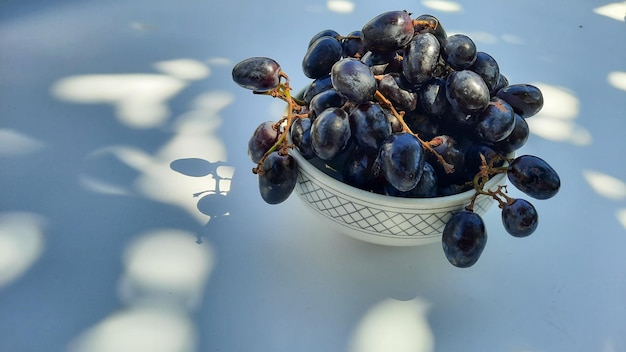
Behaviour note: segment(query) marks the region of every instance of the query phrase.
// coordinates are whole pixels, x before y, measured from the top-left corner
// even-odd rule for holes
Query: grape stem
[[[439,163],[442,165],[446,173],[454,173],[454,165],[449,163],[435,150],[432,148],[441,144],[441,141],[436,141],[434,140],[429,142],[421,139],[418,134],[413,132],[404,120],[404,113],[397,111],[390,100],[377,90],[375,94],[376,99],[383,105],[391,110],[392,114],[397,118],[400,123],[402,127],[402,131],[410,134],[414,136],[419,140],[423,147],[434,155]]]
[[[302,108],[305,104],[304,102],[291,96],[291,89],[288,76],[282,71],[279,72],[280,78],[284,80],[275,88],[265,92],[253,91],[254,94],[268,95],[285,101],[288,105],[287,114],[277,122],[274,126],[279,135],[277,141],[266,151],[257,164],[257,166],[252,169],[252,173],[261,175],[263,172],[263,163],[270,154],[277,150],[282,155],[286,155],[292,146],[287,143],[287,133],[291,128],[294,119],[306,116],[306,114],[294,114],[294,111],[301,112]]]
[[[501,173],[507,173],[507,166],[494,167],[495,162],[503,159],[506,160],[508,159],[501,157],[494,158],[488,162],[483,154],[480,154],[481,164],[479,170],[472,180],[476,192],[472,198],[469,205],[465,207],[466,210],[473,211],[475,203],[479,195],[483,195],[491,197],[498,202],[500,208],[511,204],[515,199],[510,197],[506,194],[507,190],[507,185],[498,185],[496,190],[485,189],[485,185],[491,176]]]
[[[429,28],[433,30],[436,30],[439,26],[439,22],[437,19],[429,20],[425,20],[413,19],[412,22],[414,27],[422,27]]]

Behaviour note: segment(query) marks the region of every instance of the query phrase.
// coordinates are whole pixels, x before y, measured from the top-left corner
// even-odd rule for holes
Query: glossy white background
[[[176,351],[512,351],[626,351],[626,170],[624,163],[626,119],[626,47],[624,43],[626,2],[595,1],[342,1],[338,0],[290,1],[25,1],[0,1],[0,351]],[[534,202],[540,214],[540,226],[530,238],[518,239],[505,234],[495,207],[485,218],[490,233],[487,247],[475,267],[460,270],[448,264],[438,244],[411,248],[381,247],[338,235],[309,214],[296,196],[275,207],[262,203],[246,152],[247,137],[260,122],[278,118],[284,106],[271,98],[254,96],[231,82],[230,71],[235,62],[251,56],[270,56],[279,61],[297,88],[308,84],[299,67],[310,37],[327,27],[348,34],[382,11],[403,9],[436,15],[449,33],[468,33],[482,50],[494,56],[511,83],[534,83],[544,91],[545,105],[542,113],[529,119],[533,134],[521,153],[539,155],[561,174],[562,189],[554,199]]]

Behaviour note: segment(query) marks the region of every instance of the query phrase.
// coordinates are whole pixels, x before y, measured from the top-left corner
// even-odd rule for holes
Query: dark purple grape
[[[413,38],[408,45],[402,62],[403,73],[407,80],[412,83],[418,85],[426,82],[432,78],[439,59],[440,44],[436,37],[432,34],[428,33],[424,33]]]
[[[344,38],[342,42],[343,52],[343,57],[347,57],[360,58],[367,52],[361,38],[361,31],[352,31]]]
[[[347,58],[339,61],[334,64],[331,71],[331,79],[333,87],[341,94],[351,101],[357,103],[361,103],[372,100],[377,88],[377,84],[373,74],[367,65],[356,59]]]
[[[496,85],[490,93],[493,96],[495,96],[499,90],[509,85],[509,82],[507,78],[504,74],[500,73],[498,80]]]
[[[290,155],[281,155],[277,152],[273,152],[268,155],[263,164],[263,172],[258,175],[260,193],[264,201],[269,204],[278,204],[283,202],[289,197],[293,190],[297,181],[298,174],[296,160]]]
[[[507,204],[502,207],[502,222],[507,232],[516,237],[524,237],[528,236],[534,232],[538,225],[538,214],[534,206],[529,202],[523,199],[514,199],[511,204]]]
[[[504,154],[508,154],[521,148],[527,141],[529,137],[529,128],[528,124],[524,118],[517,114],[515,114],[515,125],[513,131],[506,137],[502,140],[494,144],[493,147],[498,150]]]
[[[309,104],[313,97],[320,93],[329,89],[333,88],[331,79],[330,75],[329,75],[313,80],[305,89],[303,95],[303,99],[305,103]]]
[[[315,79],[323,77],[329,74],[333,65],[341,59],[343,49],[339,41],[333,37],[325,36],[318,39],[310,45],[302,61],[302,70],[305,75],[310,78]]]
[[[278,63],[273,59],[265,57],[251,57],[240,62],[233,67],[232,74],[233,81],[244,88],[257,91],[267,91],[275,88],[279,85],[282,72]]]
[[[323,37],[331,37],[336,39],[340,37],[341,37],[339,33],[334,30],[330,29],[325,29],[315,34],[310,40],[308,46],[309,47],[317,40]]]
[[[391,133],[391,126],[388,120],[386,112],[382,109],[378,103],[371,102],[368,102],[357,105],[350,113],[349,118],[351,129],[351,134],[358,145],[367,149],[377,150],[385,140]]]
[[[312,148],[311,141],[310,128],[311,130],[312,120],[309,118],[299,118],[292,122],[291,129],[291,139],[300,154],[306,159],[310,159],[316,156],[316,155]]]
[[[499,66],[497,62],[493,57],[488,54],[484,52],[478,51],[476,57],[476,59],[472,65],[468,69],[478,74],[482,77],[491,94],[497,86],[499,81],[500,75],[499,70]]]
[[[248,143],[248,153],[249,157],[254,164],[258,163],[266,152],[278,141],[278,131],[274,127],[275,121],[267,121],[260,124],[254,131]]]
[[[464,70],[469,68],[473,64],[476,59],[477,51],[475,44],[470,37],[463,34],[455,34],[447,37],[445,42],[441,48],[441,55],[449,66],[456,70]]]
[[[404,82],[404,76],[392,73],[390,74],[384,74],[378,83],[378,90],[394,104],[395,108],[406,112],[414,110],[417,105],[417,94],[409,88]]]
[[[419,34],[430,33],[434,35],[442,45],[444,43],[447,37],[446,32],[439,21],[436,17],[428,14],[424,14],[419,16],[414,19],[414,32]]]
[[[450,104],[447,99],[446,94],[445,80],[438,77],[433,77],[433,78],[421,86],[417,92],[419,107],[426,115],[436,117],[442,116],[449,108]]]
[[[487,239],[487,233],[483,219],[476,213],[463,209],[452,216],[447,222],[442,235],[442,244],[444,253],[448,261],[453,265],[460,268],[466,268],[475,264],[484,250]]]
[[[380,14],[366,23],[361,30],[363,42],[367,50],[375,52],[389,52],[394,51],[406,45],[412,39],[414,32],[413,23],[409,13],[405,11],[391,11]]]
[[[514,130],[515,124],[515,114],[511,106],[506,102],[494,96],[489,103],[486,109],[476,116],[476,120],[474,129],[478,137],[484,142],[492,144],[504,139]]]
[[[347,145],[351,137],[350,125],[348,115],[345,111],[339,108],[328,108],[318,115],[311,127],[311,144],[313,149],[318,157],[324,160],[328,160],[332,159],[341,153]]]
[[[346,103],[346,99],[337,92],[333,87],[318,94],[312,98],[309,104],[309,109],[312,120],[315,120],[316,116],[328,108],[333,107],[341,107]]]
[[[540,111],[543,106],[543,95],[538,87],[528,84],[515,84],[513,85],[509,85],[499,90],[496,95],[510,104],[516,113],[525,118],[531,117]]]
[[[449,74],[446,80],[446,95],[452,107],[466,114],[475,114],[480,112],[488,106],[490,99],[489,90],[481,77],[473,71],[466,70],[456,71]]]
[[[431,164],[425,161],[422,174],[416,186],[411,190],[404,192],[398,190],[394,187],[388,184],[386,188],[386,193],[391,196],[410,198],[428,198],[437,196],[438,192],[438,187],[437,176],[435,170]]]
[[[523,155],[514,159],[508,167],[507,172],[507,177],[512,184],[521,191],[530,196],[536,199],[548,199],[557,194],[560,188],[560,179],[556,171],[546,162],[541,158],[531,155]]]
[[[377,155],[377,151],[368,150],[357,146],[348,156],[345,162],[345,166],[343,170],[343,182],[354,187],[369,191],[375,189],[378,178],[374,176],[373,169]]]
[[[401,191],[408,191],[416,187],[422,174],[425,158],[422,145],[416,137],[408,133],[401,132],[390,135],[381,146],[378,155],[377,162],[384,177],[392,186]]]

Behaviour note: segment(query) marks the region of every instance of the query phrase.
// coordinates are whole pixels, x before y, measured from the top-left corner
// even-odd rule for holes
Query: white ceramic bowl
[[[440,241],[442,233],[446,223],[453,213],[468,205],[475,191],[471,190],[451,196],[428,198],[407,198],[387,196],[366,191],[348,185],[326,174],[309,162],[294,148],[291,153],[298,163],[299,173],[298,181],[294,190],[311,211],[316,214],[338,232],[363,241],[390,246],[411,246],[427,244]],[[490,197],[479,195],[473,210],[482,216],[495,201]],[[498,174],[486,183],[486,189],[495,189],[496,185],[506,182],[506,174]]]

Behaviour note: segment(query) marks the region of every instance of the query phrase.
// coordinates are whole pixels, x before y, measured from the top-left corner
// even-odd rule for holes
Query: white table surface
[[[138,351],[512,351],[626,351],[626,137],[626,87],[625,2],[544,0],[485,1],[259,1],[10,1],[0,1],[0,351]],[[485,216],[490,238],[479,262],[469,269],[458,269],[447,263],[439,244],[404,249],[367,244],[335,233],[310,214],[295,195],[276,207],[262,203],[246,152],[248,137],[259,122],[278,118],[283,106],[279,101],[253,95],[231,82],[231,66],[249,56],[270,56],[279,61],[297,88],[309,82],[299,69],[310,36],[327,27],[348,34],[382,11],[403,9],[436,15],[449,33],[464,33],[497,59],[511,83],[533,83],[542,88],[546,102],[541,114],[529,119],[533,133],[521,153],[542,156],[561,174],[562,188],[554,199],[534,202],[540,214],[540,226],[532,236],[521,240],[505,234],[496,207]]]

